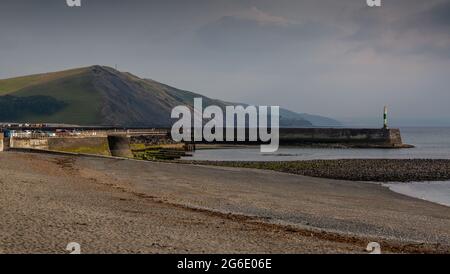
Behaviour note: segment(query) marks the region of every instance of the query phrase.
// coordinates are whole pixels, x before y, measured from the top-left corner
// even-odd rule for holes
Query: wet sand
[[[322,179],[261,170],[186,165],[100,158],[6,152],[0,154],[0,253],[66,253],[65,248],[68,242],[80,242],[83,253],[363,253],[369,241],[380,241],[384,252],[450,252],[450,208],[397,194],[378,184]]]

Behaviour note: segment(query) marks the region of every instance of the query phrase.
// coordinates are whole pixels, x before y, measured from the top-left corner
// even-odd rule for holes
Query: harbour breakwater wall
[[[347,147],[370,148],[407,148],[413,146],[403,144],[401,134],[399,129],[393,129],[383,128],[379,129],[351,128],[280,128],[279,133],[280,133],[279,137],[280,145],[289,146],[305,146],[328,147]],[[246,136],[245,141],[221,142],[213,142],[213,144],[220,145],[220,144],[237,145],[253,145],[262,143],[260,142],[250,142],[249,140],[248,133],[249,129],[246,129]],[[197,144],[211,144],[204,140],[200,142],[194,142]]]
[[[364,147],[397,148],[410,147],[409,145],[403,144],[401,134],[399,129],[390,129],[384,128],[380,129],[336,128],[298,128],[292,129],[287,128],[283,129],[280,129],[280,145],[290,145],[319,144],[328,145],[332,144],[353,147]]]

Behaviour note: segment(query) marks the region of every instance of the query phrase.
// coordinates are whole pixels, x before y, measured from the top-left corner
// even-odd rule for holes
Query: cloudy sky
[[[365,0],[123,0],[82,0],[82,8],[68,8],[64,0],[0,0],[0,78],[65,69],[96,64],[118,66],[118,70],[131,72],[141,77],[150,78],[179,88],[230,101],[282,106],[295,111],[325,115],[351,123],[363,123],[378,122],[383,105],[389,105],[393,122],[400,125],[450,125],[450,0],[383,0],[382,8],[368,8]]]

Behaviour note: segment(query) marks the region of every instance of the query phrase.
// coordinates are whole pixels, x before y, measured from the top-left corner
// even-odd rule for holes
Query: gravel
[[[265,169],[307,176],[334,179],[357,181],[390,182],[409,182],[432,181],[443,181],[450,180],[450,160],[418,159],[345,159],[341,160],[318,160],[304,161],[282,162],[230,162],[202,161],[188,162],[190,163],[220,166]]]

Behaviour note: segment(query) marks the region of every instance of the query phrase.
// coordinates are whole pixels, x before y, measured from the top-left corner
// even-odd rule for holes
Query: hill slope
[[[9,122],[52,123],[59,123],[85,125],[98,125],[138,127],[170,127],[172,123],[170,116],[172,108],[179,105],[192,105],[194,97],[202,97],[205,105],[217,105],[222,107],[233,104],[213,99],[191,92],[177,89],[152,80],[142,79],[129,73],[123,73],[108,67],[93,66],[78,69],[0,80],[0,110],[0,121]],[[281,126],[302,127],[321,126],[323,125],[311,123],[300,114],[281,109]]]

